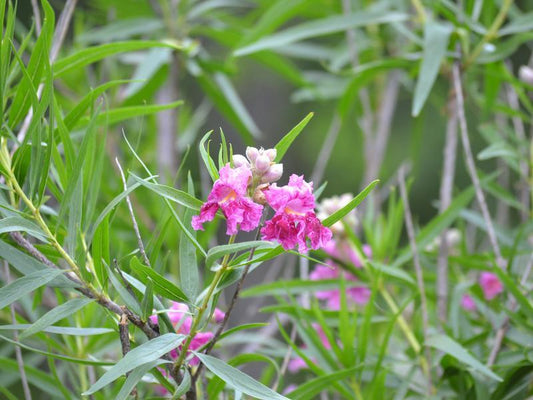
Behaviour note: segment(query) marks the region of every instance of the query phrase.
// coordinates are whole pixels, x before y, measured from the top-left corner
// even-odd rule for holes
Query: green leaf
[[[282,31],[262,38],[256,42],[238,49],[233,53],[237,57],[268,49],[277,48],[298,41],[314,37],[326,35],[358,27],[377,24],[403,21],[407,19],[408,15],[387,10],[381,10],[377,11],[363,11],[354,13],[347,15],[336,15],[313,21],[305,22]]]
[[[152,281],[148,276],[147,281],[146,288],[144,294],[141,304],[142,316],[143,320],[148,320],[148,319],[152,313],[153,309],[153,283]]]
[[[218,259],[226,255],[254,248],[265,245],[270,247],[271,243],[264,241],[248,241],[244,242],[224,245],[216,246],[212,248],[208,251],[205,263],[206,263],[206,268],[210,268],[214,263]]]
[[[298,386],[299,387],[288,394],[289,398],[295,400],[312,399],[322,391],[328,390],[332,383],[340,381],[353,375],[360,367],[358,367],[350,368],[324,375],[308,381]]]
[[[130,174],[138,183],[163,197],[186,207],[193,210],[198,211],[201,207],[203,203],[199,200],[187,193],[183,191],[164,185],[155,183],[151,183],[131,173]]]
[[[49,270],[51,269],[34,258],[24,253],[1,240],[0,241],[0,258],[4,259],[12,266],[24,275],[28,275],[37,271]],[[58,287],[73,288],[78,286],[74,282],[70,280],[65,276],[61,275],[56,278],[49,283],[49,286]]]
[[[368,195],[379,182],[379,180],[374,180],[362,191],[344,207],[338,210],[328,217],[322,221],[323,225],[328,227],[340,220],[360,204]]]
[[[76,312],[95,300],[83,297],[71,299],[65,303],[58,306],[49,311],[36,321],[27,329],[21,333],[20,338],[23,339],[28,337],[45,329],[56,322],[65,318]]]
[[[424,37],[424,45],[422,61],[418,78],[415,88],[412,110],[412,117],[418,116],[430,92],[437,77],[442,61],[445,57],[450,35],[453,29],[450,25],[434,21],[430,21],[425,24]]]
[[[188,238],[184,231],[180,232],[179,245],[179,267],[180,285],[187,297],[194,300],[197,296],[201,286],[196,251],[193,243]],[[189,210],[186,210],[184,214],[184,221],[189,227],[190,225],[193,213]],[[194,196],[194,186],[190,172],[188,178],[188,189],[190,194]],[[194,231],[188,231],[192,236],[197,237]]]
[[[230,386],[243,393],[258,399],[267,400],[274,400],[278,399],[283,400],[287,400],[287,398],[275,392],[271,389],[235,368],[218,359],[211,356],[199,353],[193,352],[208,369],[224,381]]]
[[[267,295],[271,296],[280,295],[284,295],[288,293],[292,294],[313,293],[311,292],[330,290],[339,288],[339,280],[335,279],[328,279],[312,281],[313,280],[303,280],[295,279],[293,280],[280,280],[263,284],[256,285],[247,289],[242,292],[241,297],[248,297],[263,296]],[[345,283],[346,288],[362,286],[360,281],[354,281]]]
[[[34,223],[19,216],[12,216],[0,220],[0,233],[13,232],[26,232],[42,241],[47,242],[46,236],[39,226]]]
[[[131,106],[116,108],[99,114],[96,119],[97,125],[112,125],[125,120],[136,117],[153,114],[166,110],[178,107],[182,105],[183,101],[179,100],[174,102],[160,105],[160,104],[147,105]],[[74,129],[79,129],[88,124],[90,120],[87,116],[79,120]]]
[[[211,134],[213,132],[211,131],[206,133],[200,141],[199,145],[199,149],[201,157],[210,175],[212,180],[215,181],[218,179],[218,171],[215,163],[208,152],[205,146],[205,143]]]
[[[493,272],[498,275],[498,276],[504,284],[504,285],[512,294],[520,305],[522,307],[519,309],[529,316],[529,318],[533,318],[533,306],[529,298],[523,294],[519,287],[515,282],[519,281],[517,278],[513,279],[510,275],[509,277],[508,271],[505,271],[497,267],[492,269]]]
[[[503,381],[500,377],[495,374],[488,368],[470,354],[465,348],[448,336],[442,334],[438,334],[427,339],[426,346],[435,348],[449,355],[466,364],[473,369],[497,381]]]
[[[130,351],[89,388],[83,395],[87,396],[101,389],[121,376],[142,365],[155,361],[165,354],[178,347],[184,340],[186,336],[173,333],[168,333],[148,341]]]
[[[235,333],[243,330],[259,328],[264,327],[270,325],[267,323],[248,323],[250,324],[245,324],[234,327],[226,331],[219,336],[219,341],[223,340],[224,338],[229,336]]]
[[[42,330],[43,332],[66,335],[81,336],[88,336],[99,335],[108,333],[115,332],[115,330],[107,328],[80,328],[74,327],[52,326],[48,326]],[[23,330],[28,328],[32,326],[31,324],[12,324],[10,325],[0,325],[0,330]]]
[[[115,21],[109,22],[104,25],[85,31],[80,34],[75,36],[76,42],[84,44],[87,43],[108,43],[117,40],[123,40],[134,36],[152,33],[164,28],[163,19],[143,17],[136,18],[118,19]]]
[[[156,47],[166,47],[181,50],[180,46],[174,43],[158,41],[151,41],[136,40],[132,41],[127,41],[111,43],[85,48],[75,53],[61,59],[60,59],[54,63],[54,74],[56,78],[74,69],[83,67],[87,65],[98,61],[115,54],[139,50]]]
[[[141,365],[133,369],[122,386],[118,394],[113,398],[116,400],[126,400],[129,396],[131,392],[142,378],[147,373],[152,369],[160,365],[170,363],[170,361],[164,360],[156,360],[151,362]]]
[[[136,273],[143,282],[147,282],[148,278],[150,278],[154,285],[154,291],[159,294],[168,299],[180,302],[184,301],[189,303],[189,300],[180,288],[165,278],[153,269],[142,264],[136,257],[132,257],[130,264],[131,269]]]
[[[16,280],[7,285],[0,288],[0,309],[1,309],[7,306],[38,288],[45,285],[63,273],[63,271],[48,268],[43,270],[37,271]]]
[[[292,143],[298,136],[310,120],[315,114],[311,112],[300,122],[283,137],[275,146],[277,152],[275,162],[280,162]]]

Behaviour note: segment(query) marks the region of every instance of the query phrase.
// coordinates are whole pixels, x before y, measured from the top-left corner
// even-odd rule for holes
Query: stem
[[[230,255],[228,252],[224,257],[220,268],[216,272],[200,307],[194,319],[188,336],[180,351],[180,354],[173,367],[173,372],[176,374],[182,366],[188,351],[190,345],[198,330],[198,326],[201,320],[215,289],[224,273],[227,269]],[[237,235],[231,235],[228,241],[228,244],[233,244]]]
[[[513,2],[513,0],[504,0],[501,8],[493,23],[487,32],[469,56],[465,63],[464,68],[466,69],[472,64],[482,51],[486,43],[496,37],[499,29],[501,25],[502,25]]]
[[[413,7],[414,7],[419,17],[421,23],[424,24],[427,18],[425,10],[421,1],[419,0],[412,0]]]

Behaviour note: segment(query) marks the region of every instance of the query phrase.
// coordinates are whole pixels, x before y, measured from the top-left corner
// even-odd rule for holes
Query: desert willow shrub
[[[46,0],[17,3],[0,0],[2,35],[0,46],[0,255],[2,262],[0,297],[0,393],[8,399],[32,398],[73,399],[86,395],[96,399],[150,398],[375,399],[528,399],[532,392],[531,205],[531,40],[532,18],[526,2],[465,0],[461,2],[310,0],[192,1],[78,1],[68,0],[57,15]],[[317,113],[304,135],[298,136],[314,115],[310,114],[272,148],[251,147],[262,136],[250,110],[258,98],[269,100],[269,131],[281,131],[289,124],[274,113],[278,104],[286,105],[289,99]],[[214,108],[249,147],[228,146],[224,135],[217,155],[208,135],[198,138]],[[243,297],[251,314],[270,319],[265,324],[243,320],[228,330],[234,302]],[[404,161],[412,166],[411,198],[396,195],[397,170]],[[291,153],[330,183],[326,186],[292,165],[285,153],[296,138]],[[362,194],[320,199],[344,182],[352,192],[360,168]],[[259,268],[273,279],[242,290],[243,280]],[[31,4],[35,25],[27,30],[19,18]],[[387,183],[373,191],[356,216],[354,210],[372,190],[376,177]],[[421,191],[442,178],[439,196]],[[300,259],[300,274],[290,269],[291,257]],[[245,68],[253,68],[253,80],[243,81]],[[254,379],[244,373],[249,363],[256,367]],[[284,97],[269,98],[271,87],[278,88]],[[192,161],[201,160],[206,180]],[[255,68],[271,71],[267,80]],[[246,92],[254,83],[262,92]]]

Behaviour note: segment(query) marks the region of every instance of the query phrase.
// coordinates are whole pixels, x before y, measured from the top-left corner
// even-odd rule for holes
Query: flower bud
[[[271,183],[276,181],[280,179],[283,174],[283,164],[274,164],[272,165],[271,165],[267,172],[262,176],[261,181],[264,183]]]
[[[259,155],[259,151],[257,148],[251,147],[247,147],[246,150],[246,155],[248,159],[253,164]]]
[[[521,81],[529,85],[533,85],[533,68],[525,65],[520,67],[519,72],[519,77]]]
[[[275,162],[274,161],[277,155],[277,150],[275,149],[268,149],[264,151],[264,154],[269,158],[271,162]]]
[[[234,167],[237,168],[241,167],[242,166],[250,166],[249,162],[248,161],[244,156],[239,154],[235,154],[232,158]]]
[[[262,174],[269,170],[271,163],[270,159],[265,155],[264,154],[260,154],[255,160],[254,165],[256,170],[261,174]]]
[[[267,204],[266,197],[263,191],[265,189],[270,185],[267,184],[260,184],[255,190],[253,196],[253,200],[254,202],[262,205],[266,205]]]

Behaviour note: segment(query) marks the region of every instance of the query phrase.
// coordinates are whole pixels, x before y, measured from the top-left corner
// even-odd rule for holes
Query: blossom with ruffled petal
[[[298,246],[299,251],[304,252],[308,251],[307,238],[311,243],[311,248],[316,249],[324,246],[331,238],[331,230],[324,227],[314,212],[315,201],[312,184],[305,181],[302,176],[293,175],[290,177],[288,185],[280,187],[274,184],[264,191],[267,203],[277,212],[272,219],[266,222],[261,231],[263,240],[274,240],[280,242],[286,251]]]
[[[499,293],[503,292],[503,286],[496,274],[488,272],[481,272],[479,279],[479,283],[483,291],[484,296],[486,300],[490,300],[496,297]]]
[[[247,196],[247,188],[252,176],[250,168],[244,165],[237,168],[232,168],[228,164],[219,171],[219,179],[215,182],[206,202],[201,208],[200,215],[192,217],[192,225],[195,230],[203,230],[203,223],[214,219],[216,213],[220,208],[227,221],[227,227],[226,234],[231,235],[236,234],[239,228],[245,231],[251,231],[258,226],[262,214],[263,206],[253,202],[251,198]]]

